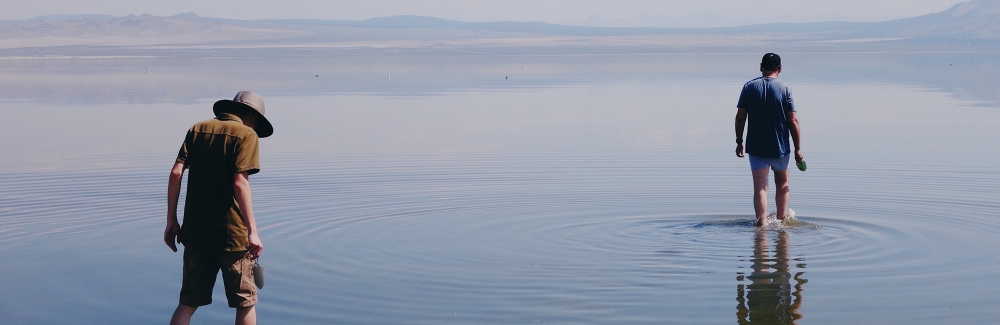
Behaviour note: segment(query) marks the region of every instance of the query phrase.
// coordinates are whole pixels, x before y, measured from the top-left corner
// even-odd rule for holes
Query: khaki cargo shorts
[[[183,261],[183,278],[179,301],[181,305],[196,307],[212,304],[212,292],[216,282],[217,274],[221,271],[229,307],[234,308],[254,306],[258,300],[256,287],[252,271],[254,260],[248,257],[247,251],[229,252],[218,250],[205,249],[193,246],[184,246]]]

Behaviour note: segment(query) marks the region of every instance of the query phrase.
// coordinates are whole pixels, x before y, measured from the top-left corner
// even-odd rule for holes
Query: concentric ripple
[[[261,261],[268,269],[268,286],[262,293],[261,314],[295,323],[323,323],[334,319],[348,323],[528,323],[547,321],[575,323],[656,323],[699,319],[707,323],[731,321],[732,312],[746,320],[756,317],[835,319],[840,315],[820,306],[853,308],[893,299],[888,311],[918,308],[940,311],[942,299],[961,302],[965,308],[984,308],[995,299],[975,281],[946,281],[955,277],[981,280],[996,274],[997,250],[979,239],[1000,232],[989,216],[1000,212],[1000,206],[983,195],[962,196],[952,205],[926,199],[921,186],[912,191],[871,192],[828,191],[826,196],[811,195],[807,185],[793,199],[797,221],[756,229],[747,211],[747,202],[731,199],[735,190],[703,180],[728,177],[744,171],[715,165],[679,172],[668,166],[688,164],[684,161],[663,163],[662,156],[575,157],[466,155],[418,156],[309,156],[270,160],[271,169],[253,178],[258,215],[266,247]],[[167,255],[161,242],[163,171],[134,169],[105,172],[6,174],[0,194],[0,238],[7,276],[18,281],[4,283],[4,292],[55,291],[78,295],[87,307],[111,306],[129,291],[115,286],[123,271],[134,270],[154,255],[158,272],[175,280],[157,281],[160,294],[135,300],[151,305],[174,294],[178,255]],[[988,190],[1000,175],[987,172],[934,179],[938,188]],[[878,172],[882,181],[916,185],[915,178],[941,175],[920,170],[875,171],[849,170],[857,178]],[[86,281],[74,271],[47,268],[51,261],[35,257],[38,252],[69,259],[86,274],[106,274]],[[852,179],[834,178],[826,183],[850,187]],[[39,274],[57,285],[36,288]],[[761,312],[761,304],[782,310],[778,315]],[[914,295],[914,290],[878,288],[921,288],[931,295]],[[86,242],[89,255],[78,255],[79,242]],[[220,309],[205,317],[225,318]],[[26,309],[44,312],[44,304]],[[96,286],[111,288],[95,294]]]

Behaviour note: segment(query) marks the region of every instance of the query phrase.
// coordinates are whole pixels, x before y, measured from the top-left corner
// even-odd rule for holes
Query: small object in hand
[[[796,164],[797,168],[801,171],[806,171],[807,167],[807,165],[805,161],[804,160],[800,162],[797,162]]]
[[[260,289],[262,289],[264,285],[264,268],[258,263],[255,258],[255,263],[252,269],[254,279],[256,286]]]

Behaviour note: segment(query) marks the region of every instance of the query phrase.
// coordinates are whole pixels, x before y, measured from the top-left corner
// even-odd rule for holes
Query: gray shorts
[[[746,154],[748,155],[751,167],[751,170],[758,170],[764,168],[771,167],[772,170],[777,171],[784,171],[788,169],[790,158],[790,154],[783,157],[772,158],[768,157],[760,157],[750,154]]]

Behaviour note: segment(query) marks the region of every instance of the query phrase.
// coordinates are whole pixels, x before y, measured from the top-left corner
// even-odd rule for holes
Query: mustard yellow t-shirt
[[[235,174],[239,172],[257,173],[260,167],[259,160],[258,136],[252,128],[245,126],[237,116],[225,112],[214,119],[199,122],[190,128],[180,149],[176,161],[184,164],[189,171],[183,219],[179,240],[186,246],[194,246],[227,251],[245,251],[248,244],[247,228],[243,221],[239,205],[235,199],[233,185]]]

